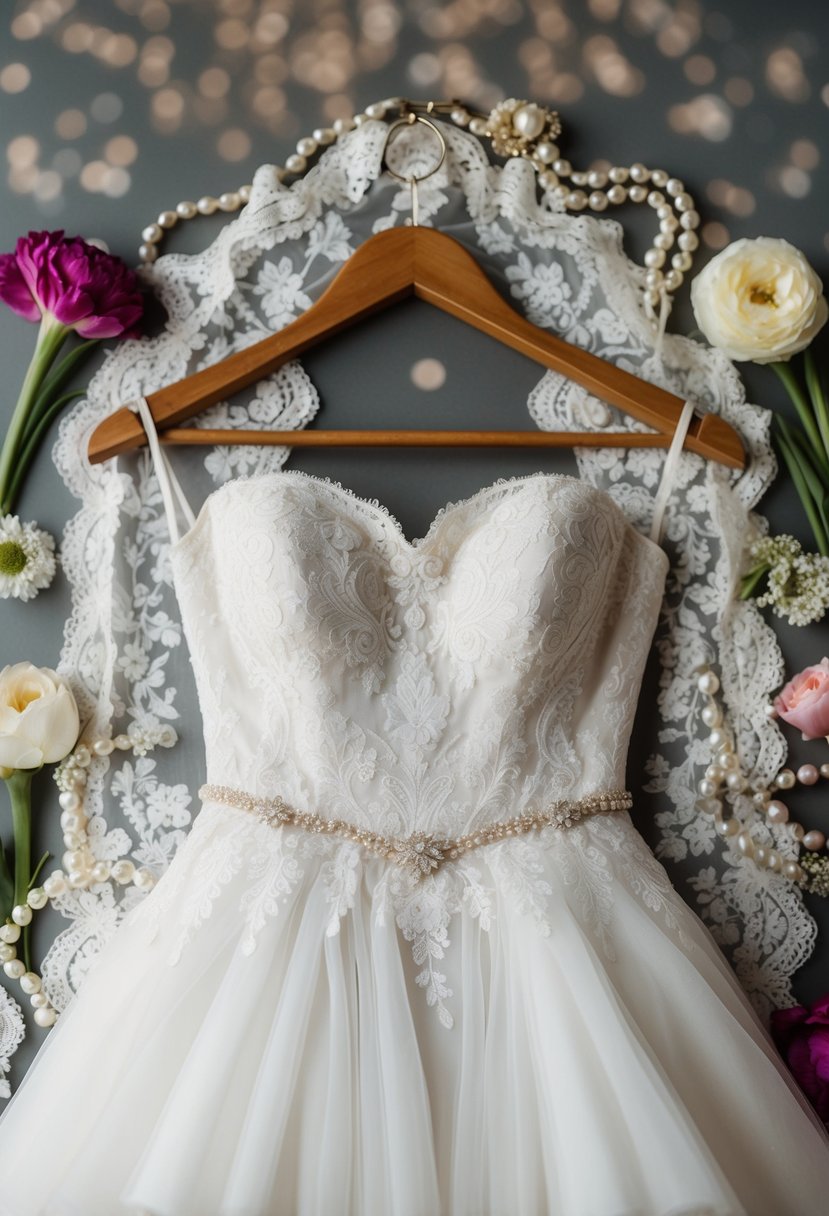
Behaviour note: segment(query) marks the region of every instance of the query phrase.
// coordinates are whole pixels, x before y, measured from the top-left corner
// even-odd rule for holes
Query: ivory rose
[[[697,324],[711,345],[721,349],[733,360],[766,363],[785,361],[806,348],[829,318],[829,306],[823,292],[821,280],[798,249],[781,238],[759,237],[754,239],[742,238],[729,245],[712,259],[691,281],[691,301]]]
[[[73,747],[78,737],[80,721],[78,707],[68,683],[52,669],[39,667],[25,661],[4,667],[0,673],[0,775],[7,776],[6,770],[37,769],[42,765],[63,759]]]
[[[808,666],[789,681],[774,700],[774,707],[781,718],[801,730],[805,740],[829,736],[829,658],[824,657],[819,664]]]

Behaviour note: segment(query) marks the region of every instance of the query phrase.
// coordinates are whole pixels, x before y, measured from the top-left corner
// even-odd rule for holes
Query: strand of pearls
[[[17,957],[17,947],[23,928],[33,922],[34,913],[67,891],[88,889],[96,884],[111,880],[120,885],[134,884],[139,890],[148,891],[155,885],[156,877],[150,869],[136,866],[127,858],[112,863],[95,858],[87,831],[88,820],[83,810],[83,797],[93,757],[107,757],[115,750],[131,750],[137,755],[144,755],[156,745],[171,746],[178,739],[172,727],[165,725],[145,730],[133,726],[129,732],[80,742],[55,770],[54,777],[60,790],[61,824],[64,834],[63,868],[52,871],[42,884],[31,888],[27,895],[27,903],[13,907],[10,920],[0,927],[0,961],[7,976],[18,981],[24,993],[30,998],[36,1024],[44,1028],[52,1027],[58,1015],[43,990],[42,978],[34,971],[28,971],[22,959]]]
[[[780,850],[756,839],[746,821],[736,814],[727,814],[724,798],[748,797],[756,811],[774,825],[789,825],[794,842],[811,854],[817,852],[826,845],[826,836],[822,831],[809,830],[791,818],[789,808],[779,797],[780,793],[792,789],[799,782],[807,787],[816,784],[820,777],[829,778],[829,764],[803,764],[796,770],[784,768],[774,777],[771,788],[750,783],[741,771],[735,747],[715,696],[720,686],[718,676],[708,668],[699,675],[696,688],[708,699],[700,715],[710,730],[708,740],[712,750],[712,759],[698,785],[697,809],[714,817],[716,832],[725,839],[734,838],[739,851],[759,867],[780,873],[800,885],[806,885],[809,877],[797,858],[783,856]],[[767,710],[770,717],[778,716],[770,704]]]
[[[365,111],[318,129],[297,141],[296,149],[276,171],[279,180],[303,174],[316,153],[365,121],[401,117],[409,113],[445,113],[455,125],[490,141],[496,154],[525,157],[535,167],[542,188],[575,213],[587,209],[600,213],[626,202],[645,203],[654,209],[660,228],[645,256],[645,301],[655,309],[663,295],[677,291],[692,265],[692,255],[698,247],[700,217],[692,197],[680,179],[659,168],[652,169],[637,161],[628,167],[614,166],[607,171],[577,171],[562,155],[552,136],[560,130],[557,114],[535,104],[512,99],[501,103],[486,116],[457,102],[412,102],[402,98],[390,98],[367,105]],[[195,202],[184,199],[143,229],[138,254],[141,263],[155,262],[163,238],[178,222],[218,212],[235,212],[249,201],[251,186],[247,184],[218,196],[204,195]]]

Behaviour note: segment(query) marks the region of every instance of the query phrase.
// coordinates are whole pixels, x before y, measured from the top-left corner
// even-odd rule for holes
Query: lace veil
[[[751,460],[742,475],[685,451],[667,510],[665,540],[672,562],[651,661],[659,713],[640,713],[634,735],[644,775],[634,817],[650,845],[725,950],[760,1013],[793,1002],[790,979],[811,952],[817,930],[798,889],[782,876],[755,868],[715,834],[713,820],[695,808],[697,783],[708,760],[707,730],[700,722],[694,669],[708,661],[721,673],[724,700],[745,767],[758,779],[769,781],[785,759],[785,737],[762,710],[768,695],[782,683],[783,662],[774,635],[753,604],[733,597],[746,531],[766,531],[766,521],[752,511],[775,474],[767,411],[747,403],[737,370],[720,352],[667,332],[657,354],[653,321],[643,306],[644,271],[623,250],[623,229],[616,220],[566,213],[551,196],[538,202],[536,174],[521,158],[494,167],[475,136],[444,123],[448,153],[440,170],[419,186],[420,222],[444,228],[469,248],[492,280],[505,286],[532,321],[727,418],[743,436]],[[313,168],[289,188],[267,164],[255,173],[250,202],[203,253],[164,255],[145,273],[168,315],[158,335],[110,351],[80,401],[63,417],[52,456],[79,506],[62,538],[62,561],[73,599],[58,667],[75,689],[88,732],[114,734],[166,725],[199,741],[201,727],[180,712],[183,699],[196,700],[168,564],[167,529],[160,492],[146,448],[91,467],[86,457],[90,432],[116,405],[182,377],[285,326],[315,300],[353,250],[373,232],[403,222],[410,209],[410,190],[380,171],[388,124],[368,120],[327,149]],[[95,854],[111,862],[125,855],[162,873],[190,828],[204,757],[178,746],[128,758],[120,751],[92,761],[87,806]],[[66,922],[43,962],[45,989],[57,1009],[65,1007],[97,953],[141,892],[109,883],[59,897],[58,907]],[[306,426],[320,407],[317,392],[297,360],[240,396],[241,405],[220,404],[193,421],[201,426],[291,428]],[[579,476],[609,491],[636,525],[647,531],[665,449],[576,449]],[[546,372],[529,395],[529,415],[541,429],[647,429],[556,373]],[[226,478],[281,467],[289,447],[177,448],[176,467],[194,505]],[[430,134],[417,124],[396,140],[414,173],[431,168]],[[759,827],[787,853],[792,852],[789,829]]]

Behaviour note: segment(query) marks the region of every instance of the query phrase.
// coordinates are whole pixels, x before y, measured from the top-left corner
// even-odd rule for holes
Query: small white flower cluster
[[[829,608],[829,557],[814,553],[805,553],[797,540],[790,535],[783,534],[773,537],[762,537],[751,546],[750,553],[758,565],[768,564],[767,590],[755,600],[758,606],[770,605],[775,613],[795,625],[801,626],[819,621]]]
[[[16,515],[6,515],[0,518],[0,598],[14,597],[24,601],[34,598],[40,590],[49,586],[56,572],[55,541],[51,535],[30,522],[22,523]]]

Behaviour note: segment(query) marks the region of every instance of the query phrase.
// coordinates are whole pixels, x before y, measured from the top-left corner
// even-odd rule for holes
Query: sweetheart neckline
[[[334,479],[300,470],[279,468],[233,477],[222,483],[205,497],[193,524],[175,542],[171,542],[169,551],[172,558],[184,550],[192,539],[196,537],[209,513],[210,505],[232,487],[244,483],[297,478],[304,479],[335,493],[358,507],[392,532],[398,544],[410,554],[420,554],[447,517],[508,486],[519,487],[539,480],[578,485],[591,493],[601,502],[608,504],[631,532],[664,560],[666,574],[671,561],[664,547],[638,530],[611,496],[605,490],[570,474],[543,471],[510,477],[501,477],[463,498],[449,501],[439,508],[421,537],[409,539],[392,511],[378,499],[365,497]]]

